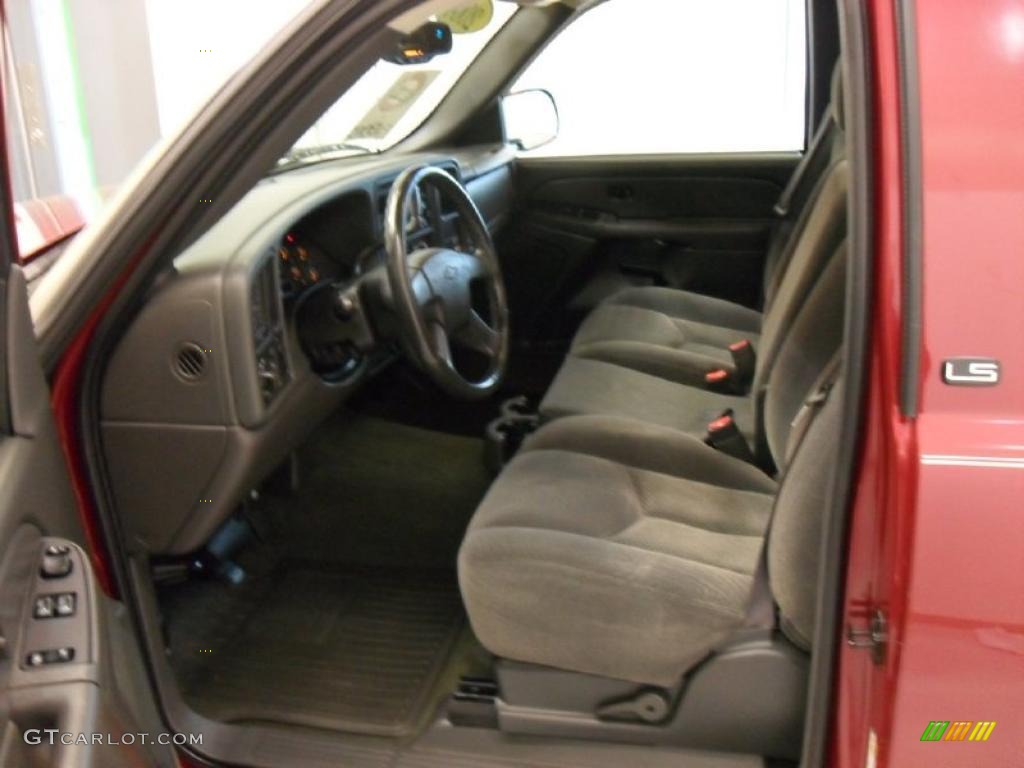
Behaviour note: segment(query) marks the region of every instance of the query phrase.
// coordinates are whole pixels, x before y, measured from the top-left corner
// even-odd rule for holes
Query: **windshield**
[[[363,75],[302,137],[284,159],[289,160],[316,156],[321,153],[376,152],[386,150],[410,134],[429,116],[486,45],[516,11],[517,5],[510,3],[494,3],[490,21],[478,31],[453,34],[451,51],[422,64],[402,65],[380,60]]]
[[[20,254],[25,261],[66,240],[91,221],[156,144],[191,121],[213,93],[314,0],[277,0],[259,3],[251,0],[151,0],[75,3],[35,0],[14,4],[23,10],[2,17],[6,46],[3,68],[6,135]],[[346,145],[357,149],[328,148],[334,154],[384,150],[402,139],[424,121],[498,30],[516,10],[514,2],[452,1],[440,15],[453,31],[451,52],[421,64],[404,66],[381,61],[370,69],[296,144],[289,160],[324,157],[324,145]]]

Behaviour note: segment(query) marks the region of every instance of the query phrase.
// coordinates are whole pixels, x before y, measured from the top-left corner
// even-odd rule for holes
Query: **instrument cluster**
[[[294,233],[288,233],[283,238],[277,249],[277,255],[281,277],[282,291],[286,299],[299,295],[307,288],[325,279],[343,279],[344,276],[337,273],[344,271],[318,247]]]

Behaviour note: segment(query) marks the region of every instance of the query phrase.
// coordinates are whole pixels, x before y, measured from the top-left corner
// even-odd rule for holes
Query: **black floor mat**
[[[263,506],[272,525],[266,538],[285,559],[378,566],[454,570],[458,548],[470,519],[492,479],[484,464],[484,443],[479,439],[431,431],[342,411],[319,428],[318,432],[299,450],[301,483],[297,494],[286,496],[264,495]]]
[[[384,736],[402,736],[414,733],[431,713],[442,692],[435,690],[465,623],[455,578],[450,572],[339,568],[289,562],[241,587],[193,584],[178,588],[164,602],[169,622],[172,662],[178,672],[187,701],[200,713],[220,721],[242,723],[273,722]]]
[[[497,392],[481,400],[465,400],[452,397],[441,392],[435,384],[406,362],[400,362],[374,381],[373,386],[363,387],[347,404],[347,408],[360,414],[432,431],[478,438],[482,438],[488,423],[499,416],[501,402],[509,398],[525,395],[539,402],[551,383],[568,350],[557,345],[551,349],[514,349],[505,380]]]
[[[442,392],[433,382],[405,361],[400,361],[383,375],[374,380],[373,385],[362,388],[347,402],[346,407],[353,412],[366,416],[431,431],[478,438],[482,438],[487,423],[498,416],[501,401],[510,395],[503,391],[480,400],[466,400],[455,398]]]

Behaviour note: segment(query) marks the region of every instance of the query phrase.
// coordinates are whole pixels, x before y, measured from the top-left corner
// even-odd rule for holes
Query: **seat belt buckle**
[[[711,391],[730,394],[735,394],[734,380],[731,372],[724,368],[719,368],[707,372],[704,377],[706,388]]]
[[[749,463],[756,463],[755,457],[735,421],[732,409],[728,409],[720,416],[708,424],[704,442],[716,450]]]
[[[756,353],[751,341],[747,338],[733,343],[728,346],[733,362],[735,387],[744,393],[748,391],[753,381],[756,369]]]

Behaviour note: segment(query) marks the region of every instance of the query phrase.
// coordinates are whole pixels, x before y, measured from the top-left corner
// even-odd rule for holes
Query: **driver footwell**
[[[285,561],[237,588],[213,582],[196,582],[176,588],[163,602],[172,662],[187,700],[195,710],[211,719],[238,724],[279,724],[394,737],[409,736],[422,728],[463,670],[468,632],[454,575],[449,571],[383,569]]]

